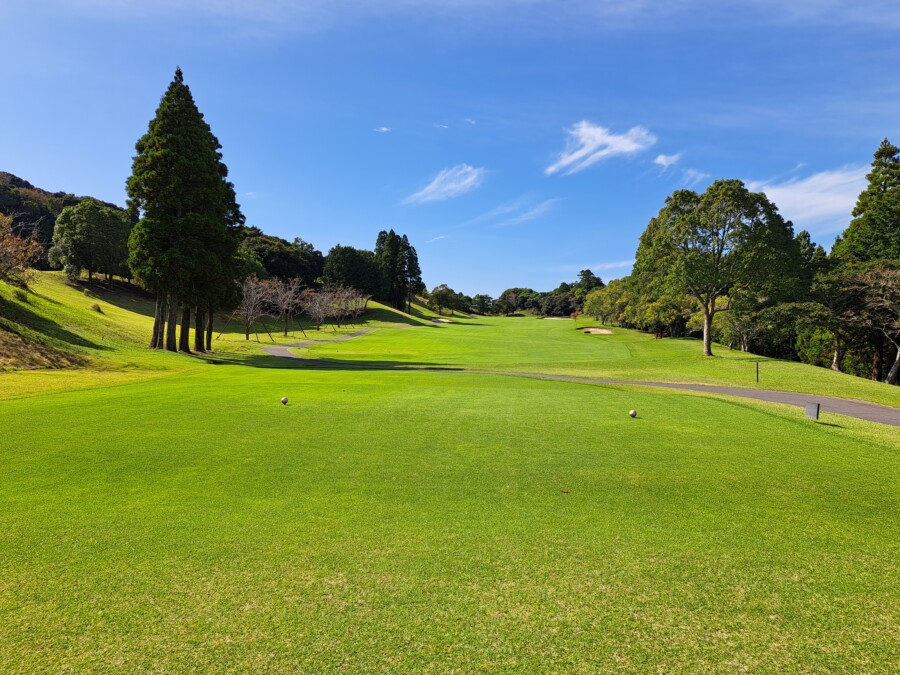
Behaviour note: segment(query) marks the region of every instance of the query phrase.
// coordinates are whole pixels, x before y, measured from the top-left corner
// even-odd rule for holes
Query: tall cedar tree
[[[417,253],[410,243],[406,235],[400,236],[392,230],[380,232],[376,240],[375,253],[376,258],[383,271],[384,277],[384,288],[379,298],[389,303],[392,307],[402,310],[410,306],[412,294],[422,290],[421,272],[418,261]]]
[[[871,170],[867,175],[868,185],[860,195],[853,212],[854,219],[835,244],[832,252],[837,261],[848,263],[857,262],[873,263],[877,261],[900,261],[900,149],[884,138],[874,155]],[[881,380],[883,373],[886,348],[883,331],[875,330],[865,339],[871,344],[873,356],[870,377],[875,380]],[[855,309],[861,314],[865,314],[864,308],[860,306]]]
[[[421,269],[419,264],[416,250],[410,243],[406,235],[403,235],[401,240],[403,272],[405,287],[406,285],[406,298],[407,312],[411,312],[411,302],[415,294],[421,292],[423,288]]]
[[[156,309],[151,347],[189,351],[190,308],[195,307],[208,316],[196,326],[206,328],[208,343],[214,306],[229,295],[236,273],[237,237],[232,230],[244,220],[235,197],[234,187],[227,179],[228,172],[220,152],[221,147],[196,105],[179,67],[144,135],[137,143],[131,176],[127,182],[129,208],[140,217],[129,238],[129,265],[134,273],[156,296]],[[180,345],[176,345],[175,327],[180,303],[183,307]]]

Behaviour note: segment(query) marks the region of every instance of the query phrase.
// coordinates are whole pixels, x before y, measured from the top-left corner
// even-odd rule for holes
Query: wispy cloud
[[[601,262],[590,265],[585,264],[573,265],[563,265],[550,268],[550,271],[557,272],[571,273],[578,272],[585,269],[589,269],[596,273],[599,272],[606,272],[625,269],[631,267],[634,263],[633,259],[607,262]]]
[[[376,132],[379,133],[387,133],[391,131],[391,128],[384,126],[380,126],[382,127],[377,127],[372,130]]]
[[[693,187],[710,178],[710,174],[691,168],[682,169],[682,181],[684,186],[689,187]]]
[[[851,217],[852,210],[859,195],[866,187],[868,166],[846,166],[838,169],[822,171],[803,178],[795,177],[785,181],[750,181],[746,184],[750,190],[765,193],[771,202],[776,204],[784,217],[793,221],[797,230],[806,229],[819,234],[835,233],[846,227]]]
[[[401,203],[406,204],[418,204],[436,201],[440,201],[460,196],[480,186],[486,172],[486,168],[476,168],[466,164],[461,164],[443,170],[423,189],[405,198]]]
[[[474,125],[476,124],[476,120],[472,118],[465,118],[463,121],[468,124],[470,125]]]
[[[474,18],[487,25],[519,25],[530,22],[544,27],[557,26],[563,29],[575,26],[600,30],[659,25],[661,19],[668,19],[676,26],[678,18],[691,18],[695,23],[699,15],[715,15],[719,4],[708,0],[675,0],[658,4],[645,0],[573,0],[563,3],[558,0],[390,0],[349,0],[339,3],[328,0],[256,0],[252,3],[235,0],[156,0],[151,3],[141,0],[48,0],[48,2],[68,9],[135,19],[158,16],[203,15],[244,24],[252,23],[282,32],[320,30],[351,21],[386,15],[436,18],[445,23],[454,20],[471,22]],[[843,0],[745,0],[746,16],[762,23],[792,23],[842,25],[850,23],[891,29],[900,26],[900,6],[893,0],[857,0],[851,3]]]
[[[449,126],[445,124],[437,123],[436,123],[433,125],[437,128],[442,129],[449,129]]]
[[[660,166],[664,171],[678,162],[681,157],[681,153],[671,155],[659,154],[654,160],[654,164]]]
[[[241,196],[245,197],[249,199],[255,199],[258,195],[259,193],[255,191],[249,191],[241,193]]]
[[[526,207],[529,203],[527,199],[523,197],[518,199],[502,204],[490,210],[463,223],[463,225],[471,225],[479,223],[494,221],[501,217],[520,210]]]
[[[498,226],[508,226],[515,225],[539,219],[540,218],[551,211],[562,199],[558,198],[554,198],[543,201],[519,214],[505,220],[498,224]]]
[[[643,127],[637,126],[633,127],[623,134],[617,134],[604,127],[582,120],[569,129],[566,143],[566,147],[555,162],[545,169],[545,174],[550,175],[561,172],[567,175],[579,172],[606,158],[622,155],[630,155],[643,151],[656,143],[656,137]]]
[[[443,240],[449,238],[445,235],[438,235],[427,241],[424,243],[429,244],[438,241]]]
[[[532,199],[525,196],[502,204],[482,214],[463,223],[462,226],[482,223],[486,223],[496,227],[515,225],[530,221],[536,220],[551,211],[563,199],[559,198],[548,199],[535,204]]]

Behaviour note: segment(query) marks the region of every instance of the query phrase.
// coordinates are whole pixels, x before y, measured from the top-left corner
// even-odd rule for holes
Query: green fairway
[[[0,593],[0,671],[188,670],[277,671],[716,671],[895,672],[900,661],[900,435],[892,428],[832,415],[815,424],[794,408],[693,394],[456,372],[463,367],[753,385],[750,356],[726,353],[704,362],[694,341],[655,340],[639,334],[583,335],[568,322],[527,318],[459,319],[437,326],[426,315],[410,318],[378,307],[358,325],[318,333],[325,339],[367,326],[376,330],[353,340],[297,349],[298,354],[335,360],[335,368],[314,369],[263,353],[233,326],[217,342],[216,363],[143,349],[150,320],[127,295],[92,300],[47,274],[30,306],[35,314],[56,309],[59,327],[94,344],[70,346],[88,365],[73,370],[0,373]],[[766,361],[761,386],[832,393],[895,404],[896,389],[797,364]],[[299,335],[273,338],[281,345],[304,339]],[[85,308],[103,302],[103,315]]]
[[[354,362],[383,361],[437,366],[634,380],[716,384],[840,396],[900,407],[900,389],[801,363],[759,357],[718,345],[715,358],[703,357],[699,342],[691,339],[660,339],[628,329],[610,328],[612,335],[585,335],[583,330],[577,330],[574,320],[537,319],[532,317],[478,317],[474,319],[452,318],[453,324],[443,324],[432,330],[414,330],[396,334],[384,331],[352,343],[325,344],[297,352],[310,358],[330,359],[353,366]],[[578,320],[577,329],[598,325],[583,318]],[[759,361],[760,382],[756,383],[756,369]]]

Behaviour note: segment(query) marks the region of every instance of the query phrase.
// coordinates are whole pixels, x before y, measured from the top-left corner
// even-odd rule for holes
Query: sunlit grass
[[[895,672],[900,656],[896,635],[900,598],[900,438],[891,427],[827,414],[816,424],[793,407],[686,392],[548,381],[461,372],[452,369],[516,370],[644,379],[689,379],[740,384],[751,357],[729,353],[704,361],[696,342],[659,340],[622,330],[611,336],[584,336],[570,322],[517,318],[451,318],[455,323],[434,325],[426,311],[413,318],[380,307],[354,325],[308,335],[321,340],[367,327],[373,331],[355,340],[297,349],[303,355],[334,361],[327,370],[267,355],[268,335],[245,342],[240,326],[227,325],[208,360],[147,350],[149,299],[127,294],[86,296],[57,275],[45,275],[30,302],[34,313],[57,324],[45,344],[86,360],[82,367],[0,373],[0,597],[0,671],[518,671],[807,671]],[[795,386],[846,386],[842,394],[878,400],[879,385],[804,366],[763,362],[762,378],[796,378]],[[286,338],[273,333],[274,344],[292,344],[305,338],[297,329]]]

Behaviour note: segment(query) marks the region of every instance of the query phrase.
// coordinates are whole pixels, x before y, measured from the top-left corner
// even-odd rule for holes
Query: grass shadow
[[[23,304],[12,303],[0,297],[0,328],[28,340],[34,339],[25,331],[31,331],[35,333],[49,337],[53,341],[65,343],[69,345],[96,350],[108,350],[109,348],[82,337],[67,329],[57,322],[38,314]]]
[[[229,365],[259,368],[298,370],[399,371],[460,371],[465,369],[430,362],[412,361],[393,361],[389,360],[369,361],[290,358],[266,354],[252,354],[246,355],[209,353],[195,357],[215,365]]]
[[[126,311],[152,318],[155,312],[155,299],[153,295],[138,287],[123,281],[115,280],[111,282],[103,280],[96,280],[89,282],[79,279],[66,282],[69,287],[95,298]]]

